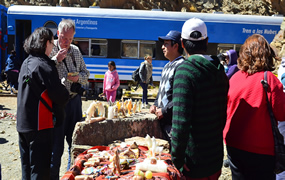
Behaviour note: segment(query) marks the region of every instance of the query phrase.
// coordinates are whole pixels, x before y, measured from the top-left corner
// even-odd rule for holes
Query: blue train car
[[[176,30],[181,31],[182,26],[185,21],[193,17],[197,17],[205,21],[208,29],[209,43],[208,54],[217,54],[222,50],[226,50],[232,48],[239,49],[240,45],[243,44],[246,38],[255,33],[262,34],[270,43],[280,29],[283,18],[279,17],[240,15],[175,12],[140,10],[130,10],[114,9],[92,8],[54,7],[38,6],[27,6],[13,5],[8,10],[8,35],[14,37],[14,42],[17,53],[20,57],[24,59],[26,55],[22,47],[24,39],[35,29],[39,27],[44,26],[51,28],[55,34],[58,24],[62,18],[69,18],[74,20],[76,24],[76,33],[74,37],[74,43],[81,49],[85,62],[90,73],[89,81],[93,88],[97,89],[102,87],[102,80],[107,69],[107,65],[110,60],[115,61],[122,85],[127,84],[127,81],[131,80],[131,74],[139,65],[143,60],[143,58],[147,53],[153,57],[153,75],[154,81],[159,81],[161,77],[161,72],[164,65],[168,62],[163,55],[161,48],[162,43],[158,41],[158,36],[164,36],[171,30]]]
[[[0,18],[1,22],[0,20],[0,55],[1,59],[0,68],[1,71],[5,68],[5,64],[7,56],[8,39],[7,34],[7,8],[5,6],[1,5],[0,6],[0,12],[1,10]]]

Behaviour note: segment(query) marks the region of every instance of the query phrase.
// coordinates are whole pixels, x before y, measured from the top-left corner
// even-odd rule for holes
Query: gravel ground
[[[21,169],[20,156],[18,142],[18,135],[16,129],[16,122],[15,117],[16,113],[17,99],[15,95],[12,96],[7,93],[0,92],[0,145],[1,148],[0,153],[0,163],[2,167],[2,180],[21,180]],[[68,155],[67,150],[67,144],[65,144],[65,149],[64,153],[62,157],[62,163],[60,172],[60,176],[63,176],[66,171]],[[218,180],[230,180],[231,176],[229,168],[222,168],[222,174]],[[92,101],[83,101],[83,108],[82,106],[83,111],[86,111]],[[3,111],[6,111],[8,114],[4,117],[1,116]],[[226,155],[226,150],[225,153]]]
[[[0,155],[0,162],[2,169],[2,180],[21,180],[21,164],[19,148],[18,143],[18,134],[16,130],[16,122],[15,118],[16,112],[17,100],[16,96],[0,96],[0,112],[6,111],[9,116],[0,119],[0,148],[1,146]],[[60,171],[60,176],[63,176],[66,171],[68,157],[67,148],[67,144],[65,144],[65,149],[64,153],[62,157],[62,163]]]

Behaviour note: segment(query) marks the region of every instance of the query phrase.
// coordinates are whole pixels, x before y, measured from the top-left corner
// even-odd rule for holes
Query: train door
[[[16,20],[16,27],[15,44],[15,48],[18,58],[23,62],[26,57],[27,57],[27,53],[24,51],[23,47],[25,39],[31,34],[31,21],[29,20]]]
[[[1,9],[0,16],[0,20],[1,18],[0,25],[0,56],[1,60],[0,67],[0,71],[5,68],[5,64],[7,56],[7,24],[7,8],[4,6],[0,5],[0,11]]]

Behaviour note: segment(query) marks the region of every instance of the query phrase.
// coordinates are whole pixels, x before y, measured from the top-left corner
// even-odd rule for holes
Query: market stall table
[[[138,136],[143,138],[147,134],[163,140],[163,134],[160,127],[160,123],[157,117],[153,114],[148,113],[148,109],[143,109],[142,112],[134,113],[130,116],[125,118],[121,118],[105,119],[106,120],[91,123],[84,121],[77,123],[75,127],[72,139],[72,147],[71,151],[72,155],[72,164],[74,163],[74,159],[81,153],[90,148],[94,146],[104,145],[107,146],[115,141]]]
[[[162,179],[179,180],[181,176],[180,172],[176,169],[171,160],[171,155],[167,153],[156,154],[155,162],[158,165],[152,164],[144,164],[150,159],[155,159],[152,157],[150,157],[150,152],[146,146],[138,146],[132,149],[133,145],[129,146],[119,146],[111,148],[107,146],[95,146],[85,151],[76,157],[74,164],[64,175],[61,179],[62,180],[86,179],[90,180],[94,179],[96,180],[111,179],[134,179],[134,174],[136,169],[146,168],[152,171],[152,179]],[[114,159],[117,157],[120,158],[120,174],[113,171],[116,167],[115,163],[117,162]],[[100,159],[100,162],[96,162],[96,158]],[[115,156],[116,152],[119,153],[119,156]],[[163,166],[165,166],[165,170],[163,170]]]

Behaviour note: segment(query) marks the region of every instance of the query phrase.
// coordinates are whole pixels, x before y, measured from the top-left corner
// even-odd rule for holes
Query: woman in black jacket
[[[69,94],[67,90],[59,78],[55,63],[48,57],[54,45],[53,41],[54,41],[52,31],[44,27],[42,27],[37,29],[25,40],[24,49],[29,55],[22,64],[19,77],[19,86],[17,100],[17,130],[19,134],[19,145],[21,157],[22,173],[22,179],[31,179],[50,180],[50,164],[52,152],[52,132],[54,125],[60,121],[60,119],[54,119],[58,115],[53,113],[60,111],[59,109],[64,107],[68,100]]]

